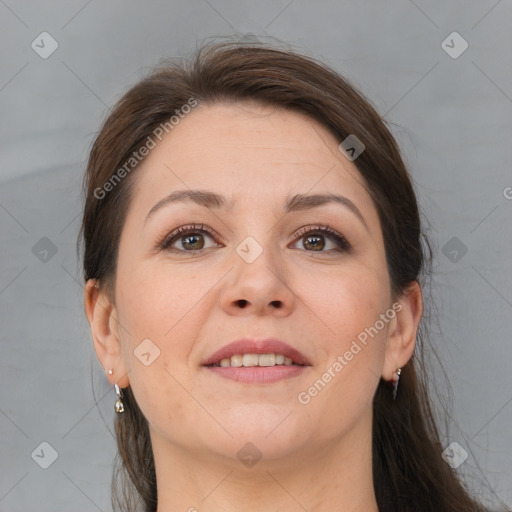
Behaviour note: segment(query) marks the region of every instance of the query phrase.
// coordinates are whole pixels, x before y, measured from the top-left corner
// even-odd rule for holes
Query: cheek
[[[172,268],[164,263],[157,265],[142,265],[125,273],[118,289],[118,297],[122,300],[123,306],[122,311],[123,315],[130,323],[138,335],[150,337],[162,338],[174,328],[200,300],[214,283],[209,285],[212,275],[208,280],[198,279],[196,275],[176,267]]]
[[[309,307],[315,314],[311,316],[316,325],[319,335],[315,341],[320,363],[315,378],[320,380],[312,379],[310,389],[318,406],[333,418],[334,424],[342,419],[343,412],[348,413],[349,409],[360,409],[368,406],[380,378],[380,370],[384,356],[389,323],[380,321],[380,315],[385,313],[389,305],[388,290],[386,276],[362,264],[352,264],[336,274],[332,272],[320,279],[318,274],[314,278],[304,278],[302,289],[308,290],[305,299]],[[343,410],[333,408],[333,404],[344,404]],[[311,329],[312,335],[316,329]]]
[[[130,385],[141,411],[152,427],[158,430],[159,426],[172,424],[175,419],[184,415],[184,404],[190,403],[190,397],[180,383],[187,383],[189,379],[189,356],[200,320],[201,309],[197,304],[204,292],[185,286],[185,281],[191,280],[180,277],[178,272],[165,276],[161,269],[154,269],[150,271],[125,273],[123,281],[118,284],[118,306],[121,322],[125,328],[121,330],[124,360],[129,373]]]
[[[194,341],[200,338],[201,328],[208,320],[208,316],[214,306],[214,294],[208,294],[218,281],[218,276],[210,270],[207,275],[202,275],[198,272],[192,274],[188,271],[161,263],[157,265],[141,265],[130,272],[125,271],[117,289],[119,317],[122,325],[121,333],[125,362],[130,374],[130,381],[137,385],[149,389],[171,380],[168,397],[177,385],[172,376],[181,382],[190,378],[191,364],[191,354],[194,348]]]
[[[300,298],[307,306],[306,310],[314,321],[319,334],[324,335],[333,340],[343,348],[343,343],[356,337],[362,330],[373,325],[388,306],[388,291],[386,274],[382,274],[361,263],[352,262],[336,271],[331,267],[322,272],[310,273],[304,272],[295,276],[295,291],[300,290]]]

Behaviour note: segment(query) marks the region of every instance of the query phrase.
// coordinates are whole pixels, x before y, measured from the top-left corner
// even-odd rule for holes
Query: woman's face
[[[150,153],[137,172],[133,198],[121,236],[116,280],[115,315],[121,327],[116,332],[123,350],[113,376],[128,375],[119,385],[130,385],[150,427],[153,443],[183,448],[192,453],[210,453],[233,458],[250,441],[268,460],[294,454],[316,453],[330,441],[355,437],[363,424],[368,432],[373,396],[383,371],[387,339],[395,322],[382,235],[377,211],[355,166],[338,149],[339,142],[320,124],[298,113],[247,103],[233,105],[221,104],[195,107]],[[227,344],[242,338],[260,339],[277,338],[305,355],[310,364],[290,376],[268,382],[244,382],[224,377],[221,370],[202,366],[206,359]],[[223,197],[205,204],[185,198],[160,204],[169,194],[199,190]],[[189,233],[178,233],[164,250],[158,243],[179,228],[193,225]],[[351,247],[316,229],[326,225],[348,241]],[[339,201],[306,200],[309,196],[330,194],[347,198]],[[275,376],[279,368],[267,368],[260,373]],[[243,367],[232,371],[235,375],[256,370]]]

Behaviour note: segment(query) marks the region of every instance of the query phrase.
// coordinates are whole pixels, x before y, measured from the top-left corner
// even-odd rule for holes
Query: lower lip
[[[294,365],[287,366],[283,365],[278,365],[271,367],[262,367],[258,366],[250,367],[232,367],[206,366],[205,368],[220,376],[237,382],[252,383],[270,383],[300,375],[308,366]]]

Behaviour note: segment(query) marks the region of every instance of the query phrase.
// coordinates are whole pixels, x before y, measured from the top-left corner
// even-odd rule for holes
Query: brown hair
[[[192,61],[165,63],[128,91],[116,105],[106,120],[92,147],[84,183],[86,198],[81,232],[85,241],[84,264],[84,279],[97,279],[113,300],[117,257],[120,235],[132,195],[135,172],[129,172],[99,200],[97,192],[144,144],[165,123],[192,97],[200,104],[250,100],[303,113],[325,126],[341,142],[352,133],[365,144],[365,151],[354,161],[377,208],[382,229],[393,298],[398,298],[413,281],[421,281],[431,263],[432,253],[427,239],[421,232],[419,210],[413,187],[396,142],[375,109],[348,81],[324,64],[295,52],[261,45],[228,42],[207,45],[199,50]],[[455,472],[441,457],[442,449],[427,392],[423,369],[423,339],[427,334],[420,325],[416,353],[402,370],[398,398],[393,402],[389,384],[381,380],[374,398],[373,431],[373,474],[377,503],[381,512],[394,511],[478,512],[484,509],[470,498]],[[146,512],[156,511],[157,495],[154,462],[147,422],[136,403],[131,388],[123,389],[125,412],[116,418],[116,433],[120,459],[113,477],[122,478],[120,490],[113,481],[113,504],[116,510],[133,510],[139,498]]]

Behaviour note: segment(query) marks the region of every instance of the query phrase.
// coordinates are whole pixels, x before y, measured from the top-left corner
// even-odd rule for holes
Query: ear
[[[391,381],[394,373],[398,368],[402,368],[409,360],[412,356],[416,345],[416,339],[419,325],[423,312],[423,302],[421,288],[417,281],[413,281],[399,299],[395,310],[396,315],[392,325],[390,331],[386,346],[385,357],[382,372],[382,377],[384,380]]]
[[[87,281],[84,294],[84,303],[85,311],[91,330],[95,352],[101,364],[105,370],[112,369],[114,374],[110,375],[106,374],[107,378],[112,385],[116,383],[122,388],[126,387],[130,384],[122,355],[122,348],[119,333],[120,329],[115,306],[111,301],[105,291],[100,290],[97,280],[91,279]]]

